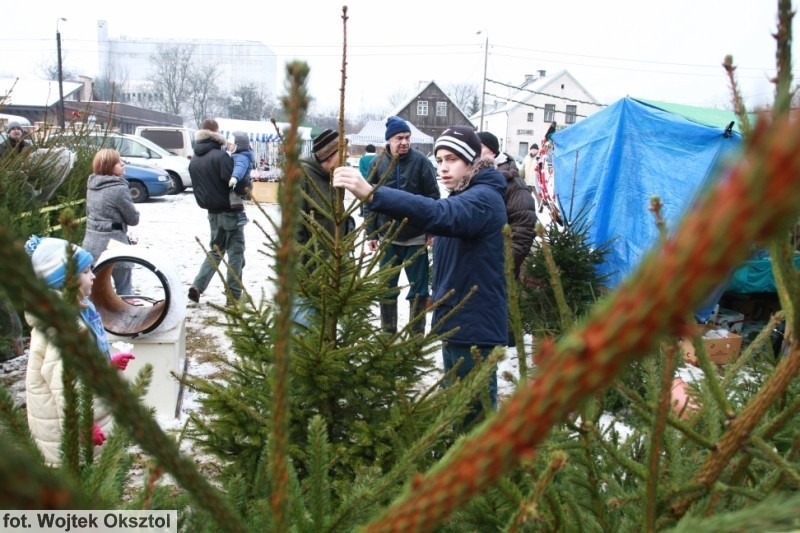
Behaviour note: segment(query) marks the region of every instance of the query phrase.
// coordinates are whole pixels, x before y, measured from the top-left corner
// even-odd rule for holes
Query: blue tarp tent
[[[664,205],[662,213],[669,230],[675,228],[686,210],[713,174],[715,166],[727,156],[734,156],[741,145],[742,139],[732,112],[624,98],[603,110],[554,134],[555,191],[567,218],[571,219],[585,205],[588,209],[590,244],[597,246],[614,238],[607,262],[600,267],[600,273],[608,275],[608,286],[613,288],[637,267],[643,257],[658,240],[658,232],[653,215],[649,210],[651,197],[659,196]],[[732,121],[734,126],[725,133]]]

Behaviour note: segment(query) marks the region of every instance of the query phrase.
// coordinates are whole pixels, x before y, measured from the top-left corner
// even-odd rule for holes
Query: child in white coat
[[[57,466],[61,461],[61,438],[64,420],[64,408],[63,359],[52,338],[52,331],[32,315],[26,312],[26,319],[32,328],[26,379],[27,416],[31,434],[43,454],[48,465]],[[32,236],[25,245],[25,249],[31,257],[34,273],[53,290],[60,291],[65,285],[69,261],[74,261],[79,284],[78,299],[80,309],[77,327],[90,330],[96,340],[99,349],[109,360],[111,364],[123,371],[134,356],[130,353],[119,353],[109,357],[109,342],[100,316],[89,298],[95,277],[91,269],[93,258],[86,250],[61,239]],[[95,409],[95,422],[93,428],[93,442],[97,448],[102,445],[113,424],[112,418],[106,409],[99,407]]]

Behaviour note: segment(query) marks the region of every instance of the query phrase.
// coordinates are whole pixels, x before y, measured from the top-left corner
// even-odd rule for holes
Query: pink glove
[[[95,422],[92,429],[92,439],[95,446],[101,446],[107,438],[99,426]]]
[[[125,370],[128,364],[131,359],[135,359],[135,356],[131,353],[118,353],[111,356],[111,364],[115,366],[121,370]]]

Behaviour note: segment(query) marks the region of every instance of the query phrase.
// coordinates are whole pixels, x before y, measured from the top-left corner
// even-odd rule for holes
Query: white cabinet
[[[133,339],[129,337],[120,337],[109,334],[109,342],[113,345],[117,340],[134,344],[132,351],[136,359],[131,360],[123,374],[129,381],[133,381],[139,371],[146,364],[151,364],[153,368],[153,376],[147,392],[144,398],[144,403],[149,407],[155,408],[156,417],[166,422],[176,418],[176,408],[180,389],[178,379],[182,375],[185,356],[185,322],[181,322],[179,326],[167,331],[149,334]],[[112,346],[111,351],[112,355],[120,351]]]

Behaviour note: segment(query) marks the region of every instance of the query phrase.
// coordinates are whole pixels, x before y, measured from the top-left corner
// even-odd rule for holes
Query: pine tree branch
[[[746,257],[749,244],[782,232],[795,220],[800,192],[800,127],[784,118],[755,133],[742,161],[697,203],[697,207],[686,216],[672,238],[645,258],[639,269],[612,296],[602,302],[581,328],[567,336],[542,357],[542,367],[536,380],[520,390],[445,463],[426,476],[419,489],[396,500],[368,529],[378,531],[400,529],[421,530],[433,527],[470,497],[497,479],[522,457],[527,457],[542,440],[554,423],[573,410],[586,398],[608,384],[625,363],[651,351],[664,335],[683,333],[685,326],[685,310],[695,307],[719,282],[722,276]]]
[[[505,247],[505,274],[508,292],[510,331],[514,338],[517,354],[519,378],[521,383],[526,383],[528,376],[527,356],[525,348],[519,301],[520,296],[519,292],[519,278],[515,275],[513,254],[512,247],[512,233],[511,226],[507,224],[503,227],[503,232]]]
[[[752,436],[749,440],[757,449],[761,451],[772,464],[778,466],[778,471],[781,477],[789,477],[795,490],[800,486],[800,472],[783,457],[778,454],[773,445],[756,436]]]
[[[763,417],[767,410],[779,397],[783,395],[787,387],[800,372],[800,347],[795,347],[792,352],[781,361],[771,376],[741,412],[731,423],[729,427],[717,443],[716,450],[706,461],[702,466],[698,475],[693,479],[693,483],[697,483],[710,489],[733,457],[747,440],[758,421]],[[688,498],[673,504],[670,509],[671,515],[676,519],[682,517],[694,499]]]
[[[792,81],[792,21],[794,14],[791,0],[778,0],[778,27],[776,32],[773,36],[776,41],[776,52],[777,74],[773,81],[776,85],[775,98],[773,105],[773,117],[783,116],[789,113],[791,105],[792,95],[791,85]]]
[[[658,399],[657,409],[654,418],[655,419],[650,440],[650,448],[648,454],[648,475],[645,480],[644,523],[644,529],[649,532],[655,531],[658,482],[661,478],[659,466],[667,415],[671,405],[672,399],[671,394],[675,370],[675,357],[676,347],[674,343],[667,343],[664,348],[665,358],[661,388]],[[667,235],[662,226],[663,238]]]
[[[271,459],[271,507],[276,530],[285,531],[289,529],[288,505],[289,487],[289,457],[288,450],[290,406],[288,391],[289,382],[289,362],[292,356],[292,346],[291,341],[293,325],[292,315],[297,261],[294,244],[298,218],[302,170],[299,161],[301,149],[298,127],[307,111],[309,102],[306,86],[309,72],[308,66],[302,62],[287,63],[287,95],[283,98],[290,124],[283,145],[285,160],[281,208],[281,224],[278,230],[278,245],[275,268],[278,280],[278,286],[275,296],[277,314],[275,322],[276,334],[274,350],[275,361],[272,379],[273,403],[271,433],[272,454]]]

